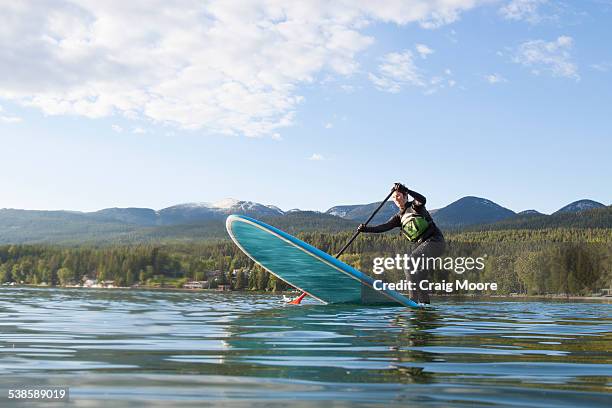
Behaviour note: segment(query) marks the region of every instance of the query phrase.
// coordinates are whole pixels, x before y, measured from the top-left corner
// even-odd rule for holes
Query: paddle
[[[390,192],[365,222],[364,224],[366,227],[369,223],[397,189],[399,183],[396,183]],[[357,230],[350,239],[343,247],[334,257],[339,258],[342,254],[352,243],[357,237],[361,231]]]
[[[365,222],[364,225],[368,226],[367,225],[374,217],[384,205],[395,191],[398,189],[401,184],[396,182],[393,187],[389,193]],[[342,254],[352,243],[357,237],[361,231],[357,230],[350,239],[334,257],[339,258]],[[289,304],[300,304],[303,299],[306,295],[306,293],[302,293],[302,294],[289,302]]]

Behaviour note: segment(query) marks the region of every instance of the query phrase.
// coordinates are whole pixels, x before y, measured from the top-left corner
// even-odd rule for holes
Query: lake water
[[[326,306],[309,303],[299,306],[283,305],[279,296],[232,293],[126,290],[2,288],[0,298],[0,404],[6,403],[7,390],[21,385],[70,386],[70,406],[86,407],[215,406],[321,406],[334,402],[335,406],[434,406],[455,407],[492,406],[543,407],[609,407],[612,400],[612,305],[604,303],[520,301],[441,301],[425,312],[393,307]],[[62,406],[66,403],[27,403],[22,406]]]

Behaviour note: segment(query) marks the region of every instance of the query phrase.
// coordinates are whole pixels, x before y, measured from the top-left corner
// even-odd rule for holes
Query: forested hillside
[[[29,211],[0,209],[0,244],[38,244],[80,245],[85,243],[95,245],[135,244],[157,242],[198,242],[202,240],[228,239],[224,218],[214,218],[184,224],[151,226],[121,223],[114,219],[96,218],[80,213],[68,213],[64,211]],[[326,214],[308,211],[298,211],[279,216],[261,216],[262,220],[286,231],[292,234],[305,231],[335,232],[352,230],[357,226],[356,222]]]
[[[188,280],[207,280],[214,276],[214,285],[225,283],[232,285],[234,289],[258,290],[282,290],[288,287],[253,264],[231,241],[205,241],[199,242],[127,245],[66,247],[35,245],[0,245],[0,281],[39,284],[62,285],[81,282],[84,277],[115,281],[118,286],[143,285],[164,285],[179,286]],[[447,234],[448,248],[445,256],[460,257],[485,257],[486,263],[483,272],[467,272],[462,275],[446,270],[435,271],[432,281],[468,278],[473,281],[495,281],[500,285],[496,295],[509,293],[587,295],[612,286],[612,229],[565,229],[556,229],[484,231]],[[362,235],[341,259],[366,273],[371,273],[373,257],[407,253],[411,248],[408,242],[396,233]],[[337,252],[352,233],[313,232],[297,234],[301,238],[329,253]],[[385,278],[391,281],[400,280],[401,274],[389,274]]]
[[[467,231],[499,230],[516,229],[539,229],[562,228],[576,228],[581,229],[604,228],[612,228],[612,206],[591,209],[579,212],[558,212],[552,215],[532,214],[517,215],[513,217],[494,223],[471,226],[463,229]]]

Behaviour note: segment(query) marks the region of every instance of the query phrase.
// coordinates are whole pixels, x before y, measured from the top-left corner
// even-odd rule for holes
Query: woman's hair
[[[403,185],[399,185],[398,189],[396,190],[405,196],[409,195],[408,194],[408,189],[407,187]]]

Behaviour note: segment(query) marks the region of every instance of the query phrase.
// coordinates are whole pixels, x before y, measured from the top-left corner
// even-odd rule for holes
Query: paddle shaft
[[[364,225],[367,225],[384,205],[395,191],[396,191],[396,187],[394,186],[392,190],[380,204],[376,209],[365,222]],[[344,246],[335,256],[337,258],[348,248],[357,237],[360,233],[358,229]]]

